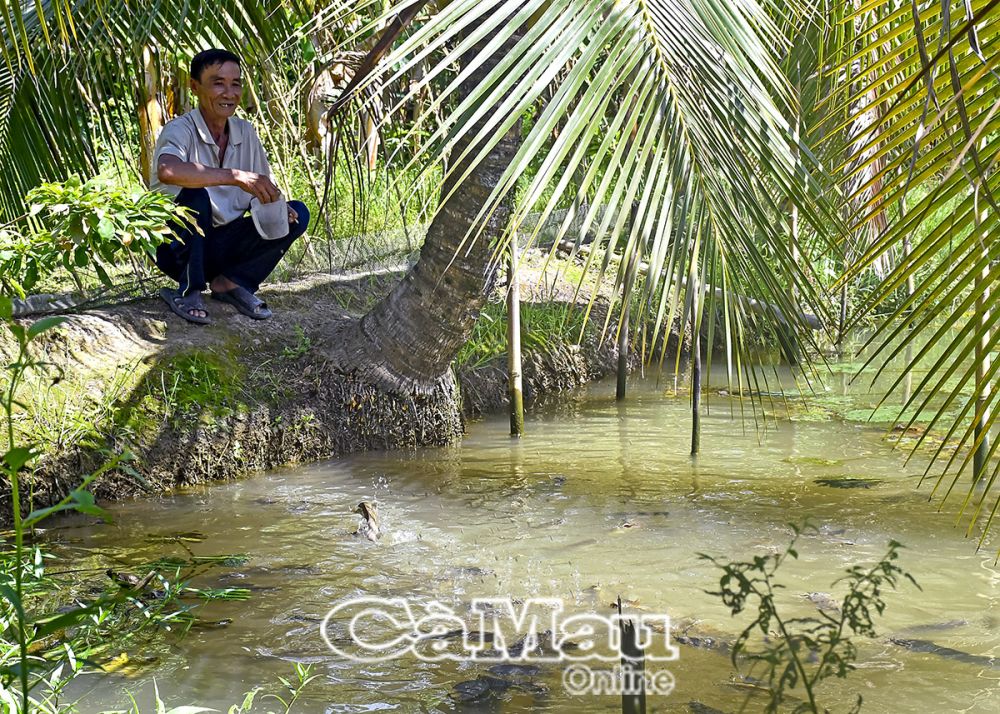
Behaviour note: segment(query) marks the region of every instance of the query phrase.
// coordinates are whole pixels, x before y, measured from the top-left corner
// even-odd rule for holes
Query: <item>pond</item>
[[[247,602],[211,602],[200,610],[205,620],[232,620],[226,627],[193,631],[137,654],[157,661],[130,677],[117,673],[86,679],[84,712],[126,706],[125,687],[149,710],[154,680],[168,705],[195,704],[225,710],[251,688],[291,674],[294,662],[311,664],[316,677],[295,710],[311,712],[409,711],[620,712],[618,696],[571,695],[562,687],[562,664],[538,664],[536,670],[495,670],[494,690],[475,703],[460,702],[475,686],[458,684],[490,675],[491,662],[424,662],[411,655],[380,663],[355,663],[329,650],[320,632],[328,610],[347,599],[368,596],[408,598],[414,605],[438,601],[467,617],[473,598],[558,598],[568,613],[614,614],[610,603],[621,595],[628,614],[663,613],[672,617],[674,634],[692,633],[676,661],[649,663],[650,669],[668,669],[677,685],[672,695],[649,698],[649,711],[738,711],[752,691],[753,680],[737,679],[725,651],[704,645],[707,636],[730,641],[750,621],[747,615],[732,619],[717,597],[705,593],[718,585],[719,571],[697,553],[739,560],[784,548],[792,532],[787,524],[809,518],[819,528],[798,544],[799,558],[781,566],[779,608],[790,615],[815,616],[827,593],[842,598],[843,585],[832,585],[850,565],[875,563],[893,538],[905,545],[900,562],[920,583],[889,592],[877,639],[858,639],[859,670],[820,689],[820,702],[842,712],[862,693],[867,712],[996,712],[1000,708],[1000,570],[994,563],[996,541],[979,551],[956,523],[951,505],[939,514],[928,484],[916,488],[926,462],[892,450],[881,427],[829,417],[815,407],[794,410],[802,419],[771,421],[763,434],[740,420],[734,399],[713,393],[703,424],[702,453],[695,461],[688,456],[690,423],[687,397],[666,395],[652,378],[631,384],[628,402],[615,404],[613,383],[601,383],[530,410],[525,438],[511,441],[503,414],[470,424],[467,437],[459,446],[410,452],[368,453],[111,507],[115,522],[104,527],[73,517],[52,533],[54,547],[69,550],[85,565],[124,567],[165,555],[246,553],[248,561],[208,571],[198,584],[251,589]],[[361,500],[377,500],[383,535],[377,543],[351,535],[361,519],[351,512]],[[180,545],[162,538],[193,531]],[[746,710],[762,710],[764,698],[755,698]]]

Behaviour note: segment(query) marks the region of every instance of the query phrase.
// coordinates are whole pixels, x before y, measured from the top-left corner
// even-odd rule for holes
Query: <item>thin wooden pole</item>
[[[616,401],[624,401],[626,394],[628,363],[629,338],[630,302],[626,295],[623,310],[622,323],[619,334],[617,348],[618,352],[617,369]]]
[[[691,450],[691,455],[696,456],[700,450],[700,406],[702,371],[699,315],[700,309],[700,287],[698,273],[697,259],[693,257],[692,261],[689,282],[692,291],[691,306],[692,351],[691,358],[692,371],[691,382],[692,427]]]
[[[622,298],[622,323],[620,327],[617,344],[618,353],[617,372],[616,401],[621,401],[625,400],[628,369],[628,359],[630,347],[629,337],[631,304],[631,292],[635,278],[636,268],[638,261],[638,248],[630,257],[626,272]]]
[[[520,300],[519,295],[517,234],[511,237],[509,277],[509,284],[507,298],[508,315],[507,328],[510,422],[510,432],[512,437],[519,437],[523,434],[524,422],[520,325]]]
[[[842,352],[843,345],[847,321],[847,315],[848,293],[847,283],[845,282],[840,291],[840,303],[838,321],[838,335],[836,345],[838,352]],[[845,267],[849,261],[845,260]]]
[[[797,204],[789,199],[790,205],[790,247],[791,257],[796,270],[800,262],[799,237],[799,210]],[[794,120],[794,143],[792,147],[795,165],[795,173],[797,178],[804,173],[799,145],[801,129],[801,109],[796,109]],[[801,68],[799,62],[796,62],[796,74],[795,93],[796,99],[801,99]],[[794,284],[791,291],[793,305],[798,309],[798,291]]]
[[[799,227],[800,223],[798,206],[795,202],[791,202],[790,213],[790,252],[795,270],[798,270],[801,258],[799,247]],[[786,344],[783,349],[787,362],[791,365],[797,364],[799,360],[799,343],[796,331],[789,322],[784,322],[777,328],[783,331]],[[801,173],[801,157],[798,142],[801,129],[801,116],[797,111],[794,122],[795,141],[793,149],[797,176]],[[795,312],[801,312],[799,308],[799,297],[797,288],[794,284],[791,289],[791,303],[794,308]],[[800,93],[799,80],[797,76],[796,87],[796,95]]]

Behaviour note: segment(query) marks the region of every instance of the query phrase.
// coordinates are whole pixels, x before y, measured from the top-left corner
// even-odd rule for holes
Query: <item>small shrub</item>
[[[801,686],[808,700],[795,706],[794,712],[829,712],[817,703],[815,689],[821,681],[831,676],[845,678],[854,668],[858,650],[851,636],[875,637],[874,618],[884,612],[886,605],[883,595],[886,585],[894,590],[902,578],[917,585],[913,577],[896,563],[902,545],[891,540],[885,555],[872,567],[852,566],[838,582],[847,583],[848,591],[835,614],[820,610],[817,617],[789,617],[779,612],[776,595],[784,587],[774,580],[778,569],[788,557],[799,558],[795,546],[804,529],[809,528],[808,524],[801,527],[791,525],[795,535],[783,553],[755,557],[748,561],[725,561],[702,553],[698,556],[713,563],[722,570],[719,589],[708,593],[719,597],[734,617],[755,605],[756,617],[739,635],[731,650],[732,662],[738,669],[741,657],[766,669],[766,682],[770,696],[765,712],[777,713],[791,691]],[[766,640],[761,650],[751,650],[748,643],[756,632]],[[859,712],[864,698],[859,694],[851,712]]]
[[[108,272],[112,267],[141,255],[153,256],[159,245],[170,240],[173,232],[169,225],[173,220],[190,220],[186,209],[177,206],[170,196],[133,187],[125,187],[101,178],[83,182],[75,176],[62,183],[45,183],[31,190],[25,197],[31,211],[24,217],[29,228],[16,228],[11,223],[0,229],[0,280],[8,290],[23,296],[47,278],[61,270],[67,271],[79,288],[83,286],[79,271],[92,270],[103,285],[110,287],[113,282]]]

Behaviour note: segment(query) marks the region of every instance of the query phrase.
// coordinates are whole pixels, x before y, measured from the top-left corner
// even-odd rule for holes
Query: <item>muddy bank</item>
[[[338,326],[355,319],[391,288],[398,276],[389,272],[357,278],[316,276],[267,289],[264,295],[275,312],[274,319],[256,323],[224,305],[209,302],[214,324],[204,329],[186,324],[154,299],[70,316],[64,325],[38,339],[38,356],[53,365],[47,374],[34,375],[24,390],[30,409],[17,426],[22,438],[39,443],[42,454],[31,480],[34,508],[55,502],[114,454],[132,454],[125,466],[104,476],[91,488],[100,499],[118,499],[206,481],[230,479],[276,467],[330,458],[354,451],[443,445],[461,438],[466,419],[506,405],[505,361],[501,359],[462,371],[431,395],[406,398],[383,393],[338,370],[326,357],[337,347],[326,342]],[[614,371],[617,356],[613,342],[591,334],[580,347],[555,340],[542,350],[525,352],[525,398],[570,389]],[[4,487],[2,521],[9,520],[9,491]]]

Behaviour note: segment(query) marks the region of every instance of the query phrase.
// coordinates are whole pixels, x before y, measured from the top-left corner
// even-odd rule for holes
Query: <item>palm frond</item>
[[[559,206],[572,205],[555,240],[591,241],[587,260],[599,277],[608,276],[619,295],[629,293],[626,265],[636,256],[646,264],[641,299],[653,341],[670,325],[692,264],[705,275],[703,308],[726,343],[727,372],[742,384],[744,368],[753,361],[744,339],[750,328],[785,334],[791,329],[814,341],[803,312],[827,316],[809,261],[793,262],[789,247],[787,207],[790,201],[827,248],[839,219],[821,195],[826,187],[818,161],[788,122],[795,100],[777,59],[784,51],[782,34],[759,2],[709,0],[554,0],[546,4],[509,1],[490,6],[470,1],[449,3],[409,36],[386,60],[389,83],[420,59],[433,56],[429,77],[457,67],[447,88],[435,100],[445,105],[453,99],[453,109],[413,159],[413,164],[440,168],[447,156],[446,185],[456,185],[475,169],[476,162],[525,116],[533,115],[520,149],[482,207],[477,225],[483,227],[504,202],[517,201],[508,236],[516,232],[530,211],[541,210],[540,226]],[[460,100],[456,89],[495,48],[515,37],[518,41],[496,69]],[[472,126],[479,130],[464,155],[450,155],[462,135]],[[750,312],[751,299],[772,309]],[[484,239],[474,231],[465,237],[466,242]]]
[[[840,171],[847,177],[868,176],[855,183],[858,227],[871,223],[878,201],[900,203],[898,218],[884,229],[851,269],[853,275],[871,265],[882,252],[912,240],[914,249],[900,258],[856,320],[886,304],[897,303],[870,339],[872,351],[869,361],[876,376],[884,369],[873,366],[908,352],[914,354],[895,384],[920,365],[928,370],[902,408],[930,409],[938,414],[930,426],[944,428],[947,442],[955,438],[958,448],[948,457],[942,445],[936,449],[926,472],[942,461],[935,491],[947,501],[983,444],[990,443],[988,457],[992,458],[998,445],[987,438],[997,419],[996,362],[989,358],[997,343],[997,314],[992,297],[998,289],[1000,249],[993,239],[998,223],[1000,96],[997,51],[1000,47],[1000,3],[984,0],[966,3],[963,14],[955,16],[950,3],[945,0],[919,8],[915,4],[886,15],[868,43],[846,60],[878,90],[880,117]],[[959,517],[969,516],[968,531],[991,521],[999,504],[993,488],[998,472],[995,458],[993,467],[983,472],[978,488],[970,477]],[[908,281],[913,287],[912,294],[896,299]],[[871,137],[877,132],[889,139],[879,144]],[[890,4],[871,1],[864,6],[869,9]]]

